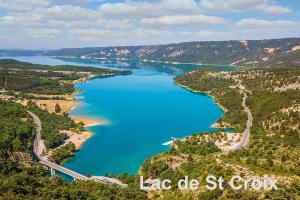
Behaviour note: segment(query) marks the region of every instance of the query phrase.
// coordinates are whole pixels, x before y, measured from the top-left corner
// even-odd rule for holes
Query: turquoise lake
[[[177,86],[173,83],[173,79],[177,74],[184,73],[180,70],[169,70],[166,72],[162,70],[156,70],[147,64],[143,68],[143,64],[139,63],[139,67],[130,67],[130,64],[125,66],[133,70],[133,74],[126,76],[118,76],[107,78],[99,78],[90,80],[86,83],[81,83],[75,87],[83,92],[76,96],[78,103],[77,107],[70,112],[70,114],[97,119],[104,119],[110,123],[107,125],[91,127],[87,129],[93,133],[93,136],[83,144],[82,148],[76,154],[76,155],[63,164],[64,166],[84,174],[95,175],[115,174],[116,175],[125,172],[132,174],[136,173],[145,159],[158,153],[166,151],[170,147],[162,145],[173,138],[181,138],[198,132],[211,131],[210,125],[223,114],[222,110],[215,104],[211,98],[206,95],[196,94]],[[85,64],[85,61],[79,60],[73,62],[53,59],[45,57],[16,57],[16,59],[43,64]],[[123,67],[117,63],[103,64],[88,62],[86,64],[98,67],[112,67],[114,68]]]

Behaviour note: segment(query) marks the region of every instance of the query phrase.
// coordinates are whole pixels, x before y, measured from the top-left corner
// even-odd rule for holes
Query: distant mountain
[[[214,41],[192,42],[162,45],[136,46],[99,47],[77,48],[70,48],[45,52],[45,55],[60,57],[72,57],[88,59],[102,58],[107,59],[127,59],[168,62],[189,63],[197,63],[210,64],[227,65],[250,66],[281,66],[300,67],[300,38],[286,38],[282,39],[254,40],[244,40],[240,41],[236,40],[230,41]]]
[[[16,56],[34,56],[43,54],[43,51],[28,50],[16,49],[0,49],[0,56],[13,56],[11,57]]]

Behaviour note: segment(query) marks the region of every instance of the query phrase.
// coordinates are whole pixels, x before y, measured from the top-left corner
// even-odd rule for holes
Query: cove
[[[181,138],[198,132],[211,131],[210,125],[222,115],[221,110],[208,95],[195,94],[173,84],[174,75],[165,74],[149,70],[139,69],[133,71],[133,75],[91,80],[86,83],[79,84],[75,87],[83,92],[76,97],[80,103],[70,114],[95,118],[101,118],[110,122],[110,125],[90,127],[88,130],[94,133],[89,140],[85,142],[80,150],[75,156],[64,163],[64,166],[84,174],[97,175],[113,174],[117,175],[123,172],[131,174],[137,173],[139,168],[144,160],[149,157],[161,152],[165,151],[170,147],[162,145],[173,138]]]
[[[107,78],[98,78],[77,85],[75,88],[81,90],[81,94],[75,95],[79,105],[69,114],[98,119],[104,119],[110,123],[108,125],[91,127],[87,129],[92,132],[93,136],[83,144],[82,148],[70,159],[66,161],[63,165],[75,171],[89,175],[98,175],[113,174],[117,175],[123,172],[131,174],[137,173],[144,160],[158,153],[162,153],[170,148],[162,144],[174,138],[181,138],[196,133],[208,131],[212,131],[211,124],[216,120],[222,116],[223,112],[213,101],[209,96],[190,92],[178,86],[173,83],[173,78],[178,74],[185,73],[181,70],[177,70],[177,66],[168,65],[167,71],[164,64],[156,64],[153,66],[148,63],[143,63],[133,64],[129,63],[125,65],[119,62],[105,63],[92,62],[78,59],[70,60],[61,60],[38,56],[34,57],[12,57],[18,60],[41,64],[55,65],[62,64],[87,65],[99,67],[118,68],[129,68],[133,70],[133,74],[128,76],[118,76]]]

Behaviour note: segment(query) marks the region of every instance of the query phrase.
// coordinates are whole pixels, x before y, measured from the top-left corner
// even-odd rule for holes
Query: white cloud
[[[242,19],[234,23],[231,18],[226,19],[222,17],[223,12],[244,12],[260,11],[269,14],[284,14],[290,12],[289,8],[278,5],[274,0],[170,0],[157,0],[153,1],[141,0],[120,0],[116,3],[103,3],[97,8],[93,9],[82,5],[101,0],[27,0],[25,4],[23,0],[0,0],[0,12],[4,14],[0,15],[0,47],[42,48],[92,46],[154,44],[178,42],[197,40],[213,40],[242,39],[247,38],[251,39],[279,37],[299,36],[299,23],[291,20],[270,20],[251,18]],[[218,13],[218,17],[205,15],[203,11],[214,11],[212,10],[223,11]]]
[[[15,17],[13,16],[4,16],[0,18],[0,25],[2,25],[3,27],[3,25],[7,26],[8,25],[12,25],[14,23]]]
[[[231,30],[233,38],[238,39],[260,39],[277,38],[292,37],[299,36],[300,28],[299,23],[297,22],[286,20],[265,20],[253,18],[249,18],[247,19],[243,19],[237,22],[232,26]]]
[[[102,46],[121,45],[126,45],[149,44],[161,44],[177,42],[183,42],[187,41],[186,38],[190,38],[188,41],[210,40],[211,37],[215,37],[219,39],[216,40],[224,40],[226,36],[228,39],[230,33],[224,32],[202,31],[193,32],[189,31],[175,31],[144,28],[138,28],[129,31],[127,30],[113,30],[89,29],[75,29],[71,30],[72,39],[77,40],[89,46],[97,46],[100,42]],[[123,39],[126,38],[126,40]]]
[[[71,37],[74,39],[80,40],[81,42],[90,44],[91,45],[95,45],[95,43],[100,43],[104,45],[121,45],[136,44],[136,42],[145,43],[145,39],[146,40],[150,40],[146,42],[147,43],[153,41],[158,38],[160,37],[160,38],[164,37],[170,33],[167,31],[158,30],[154,29],[139,29],[141,28],[130,30],[108,30],[96,29],[93,28],[89,29],[74,29],[70,31]],[[126,40],[123,39],[126,38]]]
[[[190,25],[197,26],[201,26],[212,25],[223,24],[227,21],[223,18],[213,16],[197,15],[191,15],[193,16],[187,15],[176,15],[174,16],[164,16],[157,18],[143,18],[141,21],[142,24],[150,25],[155,26],[192,26]]]
[[[35,39],[50,40],[54,39],[62,33],[62,31],[58,29],[51,29],[47,28],[43,29],[34,29],[28,28],[30,29],[24,29],[26,33],[26,34],[30,35],[30,37]]]
[[[93,2],[102,2],[105,0],[51,0],[55,3],[62,4],[66,4],[70,5],[75,4],[85,4]]]
[[[227,12],[225,11],[234,12],[243,12],[256,11],[260,11],[267,14],[272,14],[279,15],[286,14],[291,12],[291,9],[287,7],[281,6],[275,4],[274,1],[268,0],[225,0],[227,1],[221,0],[201,0],[200,5],[203,10],[207,10],[222,11]]]
[[[101,5],[98,10],[104,15],[110,15],[116,17],[116,16],[137,17],[156,17],[171,14],[180,14],[184,13],[195,14],[200,13],[200,9],[198,3],[194,0],[161,0],[157,2],[150,2],[142,1],[144,2],[136,1],[127,1],[120,3],[106,3]]]
[[[64,6],[55,6],[44,8],[37,8],[31,12],[26,12],[14,13],[0,18],[0,25],[13,26],[17,28],[26,27],[42,27],[44,28],[49,27],[53,28],[53,27],[65,29],[67,27],[78,25],[79,26],[86,25],[90,26],[97,25],[97,22],[100,22],[101,18],[100,14],[96,11],[76,6],[62,5]]]
[[[286,27],[290,27],[297,26],[297,23],[292,21],[284,20],[276,20],[272,21],[264,20],[253,18],[246,18],[248,19],[243,19],[235,23],[234,25],[236,28],[245,29],[254,29],[269,28],[276,29],[276,28],[280,29]]]
[[[292,12],[290,8],[281,6],[273,5],[262,5],[261,9],[264,13],[272,15],[281,15],[286,14]]]
[[[41,24],[41,20],[43,19],[43,16],[37,14],[34,14],[30,15],[23,15],[25,16],[19,15],[20,16],[12,15],[8,15],[0,18],[0,25],[5,26],[11,26],[17,28],[15,29],[22,27],[33,27],[37,25],[37,24]]]
[[[26,0],[24,3],[24,0],[0,0],[0,10],[4,10],[8,12],[26,12],[31,11],[38,7],[46,7],[50,5],[50,0]]]
[[[79,20],[94,21],[100,18],[100,16],[96,11],[89,9],[84,8],[77,6],[64,5],[62,6],[55,6],[45,9],[43,9],[39,10],[39,13],[42,14],[50,20],[63,21],[77,21]]]

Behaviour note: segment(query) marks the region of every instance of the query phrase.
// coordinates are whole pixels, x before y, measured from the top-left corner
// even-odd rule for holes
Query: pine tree
[[[61,108],[59,104],[57,103],[55,106],[55,112],[57,113],[61,112]]]

